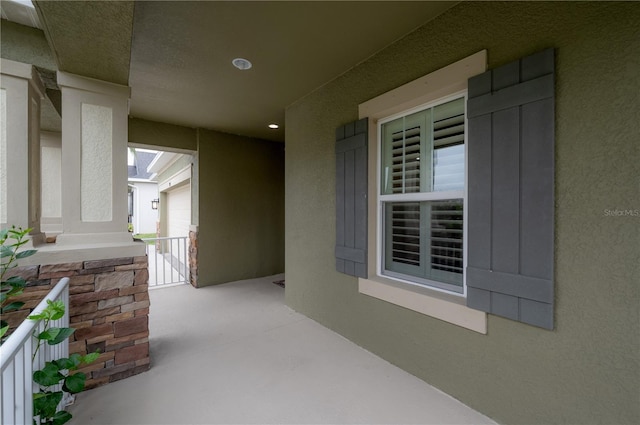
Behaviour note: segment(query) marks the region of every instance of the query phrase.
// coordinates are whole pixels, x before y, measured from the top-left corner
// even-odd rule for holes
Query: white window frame
[[[369,216],[368,279],[359,278],[359,292],[483,334],[487,333],[487,322],[486,313],[466,307],[466,284],[461,294],[419,284],[407,280],[395,278],[382,274],[382,216],[380,196],[380,138],[378,129],[380,122],[399,117],[460,96],[467,91],[467,82],[470,77],[486,71],[487,52],[484,50],[379,96],[359,105],[360,118],[369,117],[369,140],[372,145],[369,149]],[[466,265],[467,186],[465,183],[464,234],[464,264]],[[465,174],[468,159],[465,154]],[[465,153],[469,142],[465,139]],[[426,194],[416,194],[422,198]]]

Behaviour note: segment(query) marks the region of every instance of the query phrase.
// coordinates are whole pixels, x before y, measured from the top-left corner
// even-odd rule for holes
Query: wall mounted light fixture
[[[158,208],[159,203],[159,199],[153,199],[151,202],[151,206],[153,210],[157,210]]]

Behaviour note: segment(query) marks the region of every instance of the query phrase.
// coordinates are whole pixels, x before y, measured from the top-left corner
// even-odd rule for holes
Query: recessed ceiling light
[[[252,66],[251,62],[249,60],[242,58],[237,58],[233,59],[232,64],[237,68],[241,70],[247,70],[251,68]]]
[[[277,124],[270,124],[267,126],[271,129],[278,129],[279,127],[279,125]]]

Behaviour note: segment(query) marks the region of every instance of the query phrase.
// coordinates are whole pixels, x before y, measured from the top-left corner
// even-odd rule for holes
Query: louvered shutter
[[[554,49],[549,49],[469,79],[468,120],[468,225],[467,303],[469,307],[548,329],[553,329],[554,288],[553,284],[554,216]]]
[[[367,274],[367,169],[368,156],[367,143],[368,124],[366,118],[340,127],[336,131],[336,244],[335,251],[337,271],[354,276],[366,278]]]

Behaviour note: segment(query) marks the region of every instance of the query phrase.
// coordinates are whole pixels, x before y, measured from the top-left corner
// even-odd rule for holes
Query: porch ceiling
[[[300,2],[242,1],[203,1],[195,2],[173,1],[34,1],[45,33],[53,50],[60,70],[131,86],[131,116],[192,127],[200,127],[276,141],[284,141],[284,108],[450,8],[458,2],[388,1],[363,2],[313,1]],[[248,59],[254,64],[250,70],[240,72],[230,64],[236,56]],[[266,128],[270,122],[282,126],[277,131]]]

